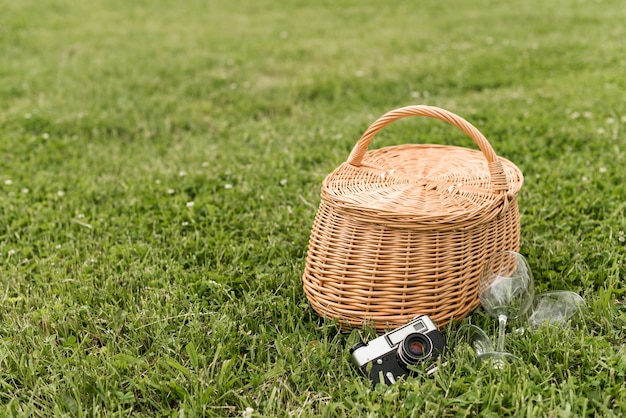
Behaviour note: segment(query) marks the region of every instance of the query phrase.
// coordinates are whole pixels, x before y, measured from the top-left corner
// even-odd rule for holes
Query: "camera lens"
[[[408,350],[411,355],[419,356],[423,355],[423,351],[424,347],[422,342],[415,340],[411,341],[408,345]]]
[[[430,340],[426,335],[418,333],[412,333],[407,336],[398,347],[398,357],[401,363],[405,366],[412,365],[430,356],[432,352],[432,345]]]

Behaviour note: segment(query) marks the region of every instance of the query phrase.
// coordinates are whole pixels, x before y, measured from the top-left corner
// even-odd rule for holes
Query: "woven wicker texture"
[[[442,109],[428,106],[410,106],[386,113],[369,127],[357,143],[347,160],[326,178],[322,184],[321,201],[312,228],[303,280],[306,296],[317,313],[324,317],[338,319],[343,328],[362,325],[366,320],[380,331],[404,324],[418,314],[428,314],[439,327],[454,319],[461,319],[478,305],[477,287],[482,268],[488,257],[496,251],[519,249],[520,228],[517,195],[523,184],[523,175],[513,163],[496,155],[490,143],[475,127],[461,117]],[[427,116],[455,125],[475,141],[479,151],[453,146],[410,144],[368,150],[371,141],[380,130],[394,121],[409,116]]]

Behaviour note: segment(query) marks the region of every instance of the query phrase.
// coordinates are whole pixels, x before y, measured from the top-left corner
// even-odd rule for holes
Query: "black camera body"
[[[360,369],[363,374],[369,377],[374,386],[379,382],[391,384],[411,373],[410,366],[426,361],[432,361],[443,352],[445,345],[445,338],[438,330],[436,326],[428,316],[422,315],[416,317],[408,323],[377,338],[366,344],[361,342],[353,346],[350,350],[354,364]]]

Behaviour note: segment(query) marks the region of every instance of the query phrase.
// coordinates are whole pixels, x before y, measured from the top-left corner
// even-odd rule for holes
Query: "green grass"
[[[397,2],[349,1],[156,1],[0,0],[0,416],[465,416],[623,416],[626,411],[625,189],[626,63],[626,11],[621,0],[499,2],[494,0]],[[534,272],[538,291],[564,289],[582,294],[590,307],[581,328],[548,330],[509,338],[508,345],[526,364],[500,372],[479,367],[463,352],[450,350],[447,366],[433,377],[420,373],[406,383],[372,390],[350,365],[348,349],[366,330],[343,334],[313,313],[300,286],[307,244],[323,178],[344,160],[364,129],[384,111],[410,104],[432,104],[454,111],[477,125],[501,155],[518,164],[527,179],[519,198],[522,215],[522,248]],[[373,147],[410,142],[433,142],[472,146],[468,138],[441,123],[417,119],[395,123],[376,137]],[[478,309],[470,320],[494,332],[493,320]],[[451,336],[458,323],[442,329]]]

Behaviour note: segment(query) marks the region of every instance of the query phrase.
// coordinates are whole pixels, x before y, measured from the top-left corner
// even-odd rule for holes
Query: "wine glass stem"
[[[506,327],[507,320],[507,316],[501,313],[498,317],[499,327],[498,332],[497,347],[497,351],[502,352],[504,351],[504,343]]]

